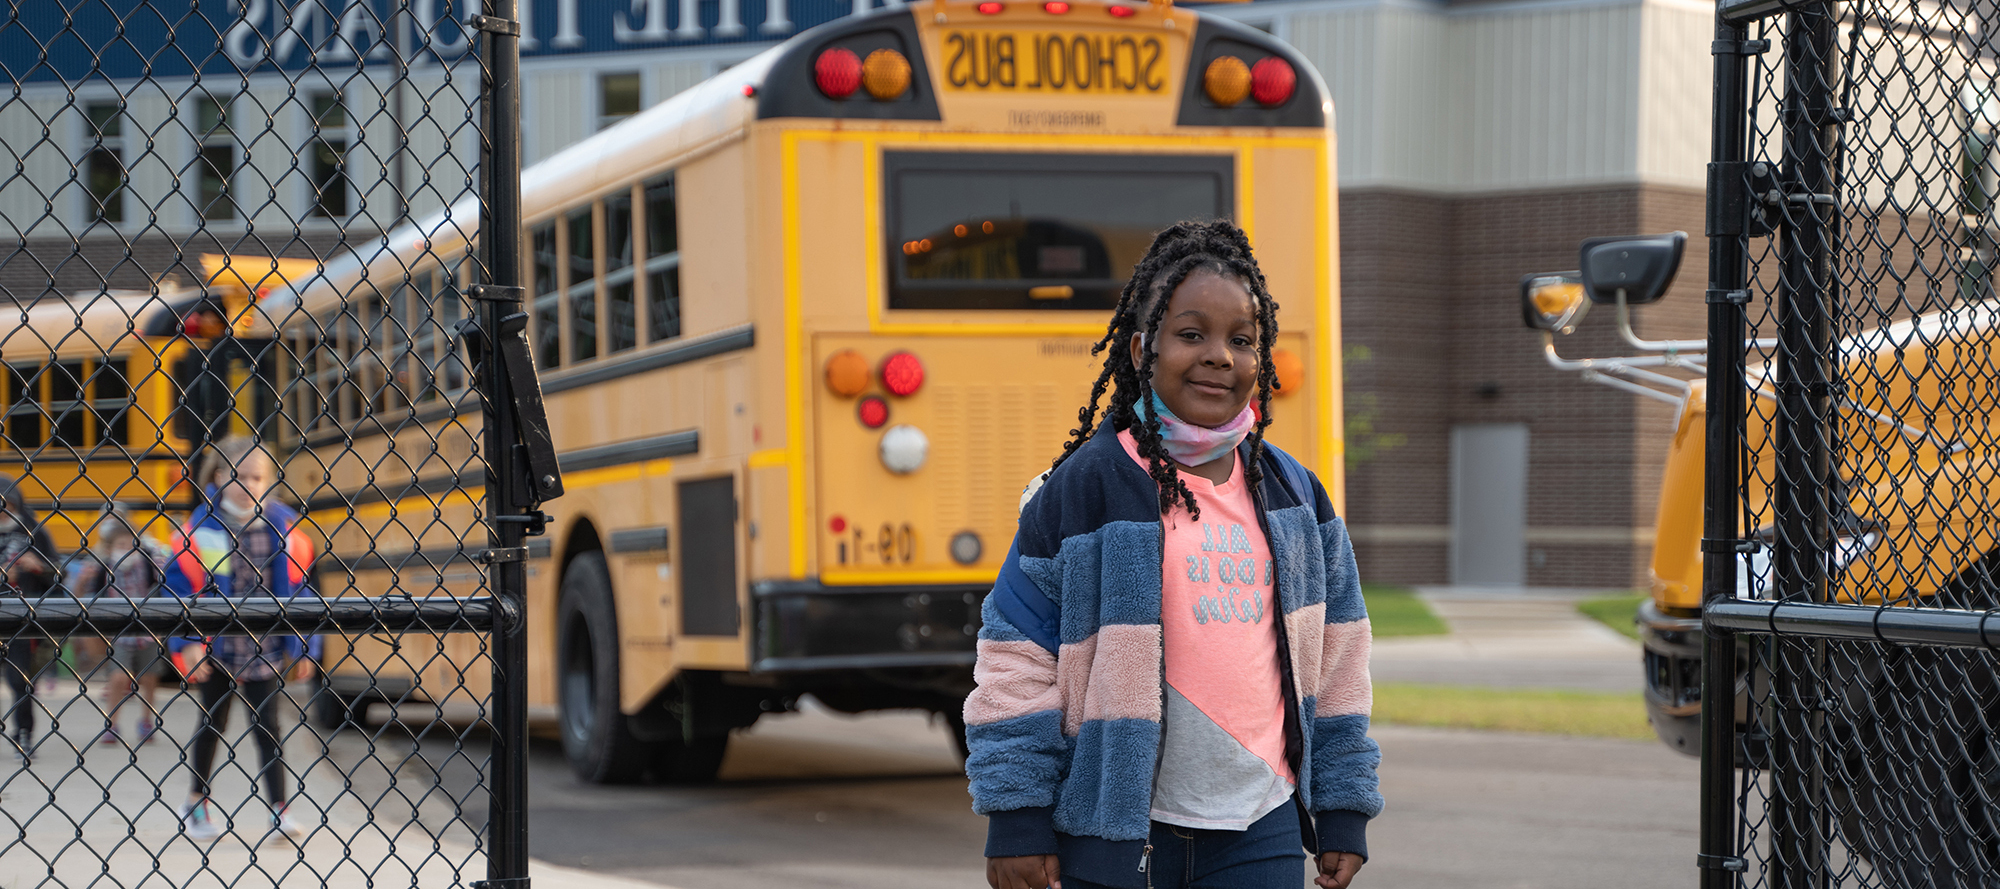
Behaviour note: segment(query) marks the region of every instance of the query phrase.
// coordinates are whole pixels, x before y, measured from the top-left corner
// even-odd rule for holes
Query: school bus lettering
[[[1158,37],[1045,33],[990,33],[950,32],[943,40],[948,55],[946,82],[955,90],[1065,91],[1082,92],[1160,92],[1167,82],[1158,69],[1164,49]]]

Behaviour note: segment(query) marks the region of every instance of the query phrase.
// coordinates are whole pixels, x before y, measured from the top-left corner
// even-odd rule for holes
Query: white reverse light
[[[886,431],[881,439],[880,456],[885,467],[895,474],[910,474],[922,468],[928,456],[928,438],[918,427],[907,425],[897,425]]]

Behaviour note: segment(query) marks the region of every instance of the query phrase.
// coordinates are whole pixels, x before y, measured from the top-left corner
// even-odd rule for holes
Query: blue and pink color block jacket
[[[975,811],[989,816],[988,857],[1059,854],[1065,873],[1113,885],[1145,885],[1139,868],[1150,828],[1151,792],[1162,735],[1163,677],[1161,616],[1163,536],[1155,483],[1105,427],[1052,474],[1023,510],[1018,535],[984,608],[973,692],[966,703],[969,773]],[[1380,750],[1367,733],[1372,696],[1368,670],[1370,631],[1352,549],[1343,523],[1317,480],[1292,458],[1267,444],[1256,498],[1277,570],[1278,651],[1287,700],[1286,753],[1296,776],[1304,847],[1366,855],[1365,826],[1383,807],[1376,774]]]

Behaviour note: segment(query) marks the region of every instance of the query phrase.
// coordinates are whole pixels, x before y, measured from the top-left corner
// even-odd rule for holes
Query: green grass
[[[1431,611],[1426,604],[1407,588],[1393,586],[1364,584],[1363,591],[1373,636],[1379,638],[1448,634],[1449,627]]]
[[[1649,597],[1643,593],[1625,593],[1583,600],[1578,606],[1578,611],[1636,640],[1640,637],[1634,620],[1639,605]]]
[[[1407,683],[1377,683],[1374,688],[1373,722],[1384,724],[1643,740],[1655,737],[1647,721],[1641,695],[1577,691],[1420,685]]]

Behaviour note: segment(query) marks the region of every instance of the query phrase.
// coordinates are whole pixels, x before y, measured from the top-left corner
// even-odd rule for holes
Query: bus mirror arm
[[[522,499],[537,505],[560,497],[564,492],[560,469],[552,439],[545,405],[526,333],[528,313],[515,312],[502,316],[494,343],[509,396],[498,408],[508,412],[515,435],[514,445],[522,457],[514,463],[521,468],[522,477],[502,482],[517,485],[526,496]],[[485,333],[474,318],[458,321],[454,333],[468,345],[468,353],[473,356],[488,355]],[[540,533],[540,520],[531,523],[530,536]],[[480,365],[476,370],[483,374],[488,369]],[[538,511],[530,517],[541,519]]]

